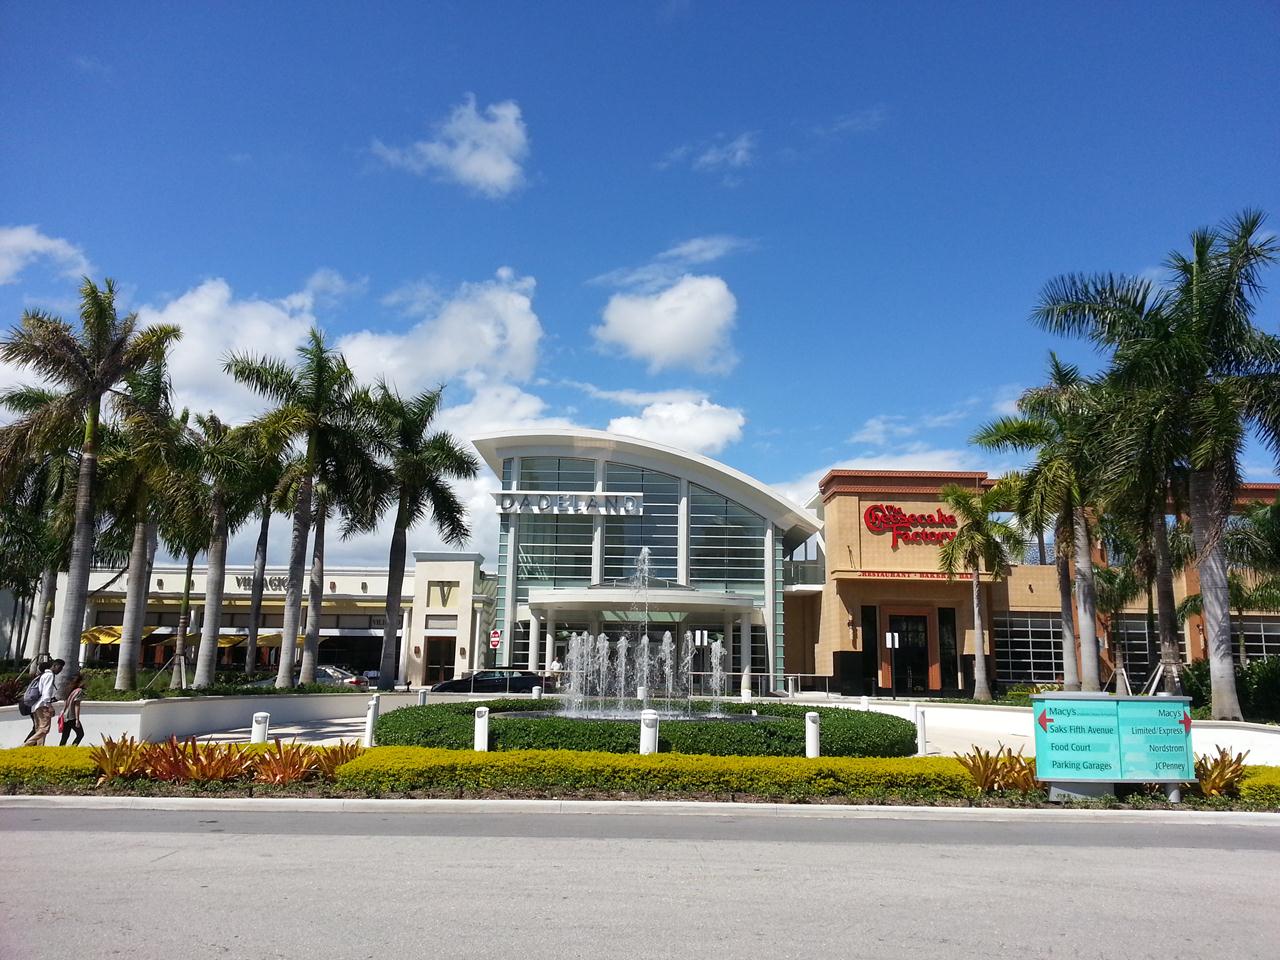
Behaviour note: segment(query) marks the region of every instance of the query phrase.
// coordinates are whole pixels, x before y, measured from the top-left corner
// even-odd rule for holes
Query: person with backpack
[[[84,730],[80,718],[80,710],[84,694],[83,685],[84,679],[81,674],[72,679],[60,716],[58,724],[61,735],[59,746],[66,746],[69,737],[74,730],[75,736],[72,746],[79,746],[84,736]]]
[[[64,661],[55,658],[43,673],[29,685],[23,696],[22,705],[27,708],[34,721],[34,729],[25,742],[23,746],[43,746],[50,729],[54,712],[53,705],[56,699],[56,676],[64,668]]]

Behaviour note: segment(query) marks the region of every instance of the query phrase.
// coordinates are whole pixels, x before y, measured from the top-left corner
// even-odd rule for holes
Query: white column
[[[604,515],[598,514],[593,517],[591,583],[600,584],[603,579],[603,563]],[[603,493],[605,465],[604,461],[595,460],[595,480],[594,489],[598,495]]]
[[[541,622],[536,613],[530,608],[529,631],[529,645],[528,668],[532,672],[538,670],[540,665],[539,655],[540,631]]]
[[[678,546],[676,579],[678,583],[687,585],[689,581],[689,481],[682,477],[679,482],[678,533]]]
[[[775,551],[774,528],[771,523],[766,526],[764,545],[765,549],[765,599],[763,611],[766,640],[767,674],[769,679],[768,690],[775,690],[779,688],[779,678],[776,663],[776,639],[775,635],[776,615]]]
[[[546,632],[547,636],[545,648],[544,665],[545,672],[551,672],[551,665],[555,655],[555,639],[556,613],[555,609],[548,609],[546,613]]]
[[[413,607],[411,603],[407,608],[402,607],[402,617],[400,629],[400,650],[397,671],[397,684],[407,682],[407,666],[410,646],[413,633],[411,626],[412,620]]]
[[[739,633],[739,647],[742,670],[740,685],[740,693],[744,698],[750,696],[751,692],[751,619],[749,615],[742,615],[738,621]]]
[[[483,606],[478,608],[473,605],[472,614],[472,631],[471,654],[468,665],[471,670],[479,670],[483,652],[487,647],[488,638],[483,629]]]

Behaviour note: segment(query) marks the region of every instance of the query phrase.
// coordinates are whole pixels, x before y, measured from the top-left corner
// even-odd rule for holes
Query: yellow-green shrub
[[[97,776],[97,768],[91,756],[89,747],[38,746],[0,749],[0,784],[8,785],[69,783],[83,781],[92,782]]]
[[[552,750],[488,753],[414,747],[378,747],[337,769],[337,786],[373,794],[414,791],[448,791],[469,794],[489,792],[628,793],[644,795],[742,795],[797,800],[822,797],[932,799],[971,797],[977,793],[972,780],[956,760],[944,758],[850,758],[730,757],[672,754],[646,756]]]
[[[1261,806],[1280,808],[1280,767],[1272,766],[1251,766],[1246,768],[1245,776],[1239,787],[1239,795],[1242,800]]]

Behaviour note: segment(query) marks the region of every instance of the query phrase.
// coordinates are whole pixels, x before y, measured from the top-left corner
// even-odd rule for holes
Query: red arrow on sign
[[[1177,722],[1183,727],[1186,734],[1190,734],[1192,723],[1192,719],[1188,713],[1184,711],[1184,718]]]
[[[1054,719],[1047,716],[1047,711],[1042,711],[1037,721],[1046,734],[1048,731],[1048,725],[1054,722]]]

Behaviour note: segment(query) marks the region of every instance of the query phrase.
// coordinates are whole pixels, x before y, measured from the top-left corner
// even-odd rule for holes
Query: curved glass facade
[[[697,589],[712,590],[763,597],[765,589],[765,520],[730,499],[690,483],[689,502],[689,585]]]
[[[602,575],[603,582],[620,582],[635,576],[637,559],[642,548],[649,547],[650,575],[651,580],[678,582],[680,483],[676,477],[656,471],[608,461],[605,465],[604,492],[642,493],[644,497],[644,512],[640,517],[614,516],[605,518]]]

